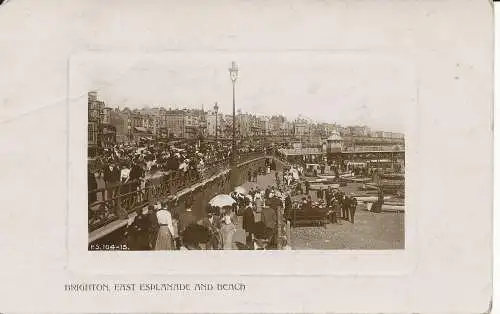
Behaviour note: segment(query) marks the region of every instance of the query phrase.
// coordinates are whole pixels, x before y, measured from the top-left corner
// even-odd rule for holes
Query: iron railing
[[[344,147],[342,148],[342,152],[354,152],[352,153],[359,152],[403,152],[405,148],[397,145],[378,145],[376,146],[364,146]]]

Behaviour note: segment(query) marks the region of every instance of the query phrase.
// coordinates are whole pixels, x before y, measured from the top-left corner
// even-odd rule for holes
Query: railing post
[[[289,220],[287,220],[286,225],[286,234],[287,242],[287,246],[291,247],[292,246],[291,233],[291,225]]]
[[[282,217],[281,208],[279,205],[277,208],[277,228],[278,226],[277,235],[277,247],[280,251],[281,250],[283,245],[282,232],[282,224],[283,222]]]
[[[120,191],[121,186],[119,186],[115,189],[117,189],[116,196],[116,213],[119,219],[126,219],[127,217],[126,211],[122,208],[121,202],[122,198]]]

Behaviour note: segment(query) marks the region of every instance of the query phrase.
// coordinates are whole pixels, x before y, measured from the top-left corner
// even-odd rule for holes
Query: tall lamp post
[[[233,166],[236,159],[235,157],[236,151],[236,147],[235,126],[236,125],[235,118],[235,84],[238,77],[238,68],[235,61],[232,61],[232,65],[230,69],[229,67],[229,72],[232,83],[233,89],[233,112],[232,139],[232,158]]]
[[[217,102],[216,102],[214,106],[215,116],[216,116],[215,133],[215,140],[217,144],[218,138],[218,110],[219,108]]]

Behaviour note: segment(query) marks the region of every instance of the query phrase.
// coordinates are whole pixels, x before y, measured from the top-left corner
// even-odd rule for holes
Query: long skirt
[[[175,247],[173,238],[168,226],[160,226],[160,229],[159,229],[155,247],[155,250],[175,250]]]
[[[232,250],[233,248],[233,237],[235,233],[234,225],[227,225],[233,227],[231,228],[222,228],[221,230],[223,242],[223,250]]]

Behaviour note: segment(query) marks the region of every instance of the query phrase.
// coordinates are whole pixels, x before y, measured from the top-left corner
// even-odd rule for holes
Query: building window
[[[94,125],[93,124],[89,124],[88,127],[88,141],[93,143],[94,141],[95,143]]]

